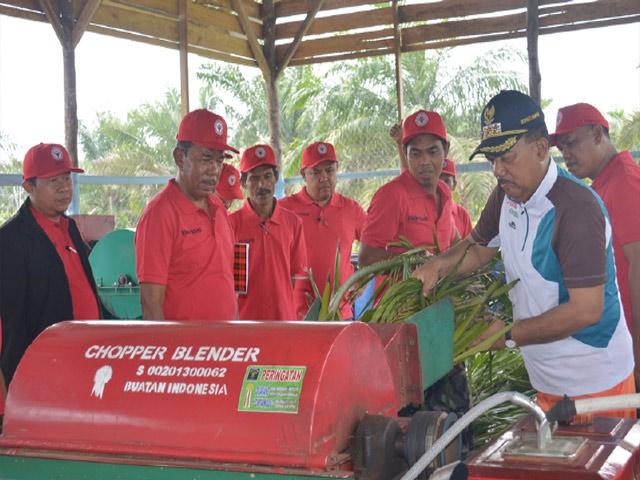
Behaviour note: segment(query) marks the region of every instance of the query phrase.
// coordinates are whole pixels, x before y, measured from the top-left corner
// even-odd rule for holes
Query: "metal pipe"
[[[460,461],[458,461],[447,465],[440,468],[435,471],[430,475],[428,480],[467,480],[468,476],[468,469],[466,465]]]
[[[431,448],[423,454],[413,466],[402,476],[400,480],[415,480],[422,472],[450,442],[470,424],[480,416],[496,406],[506,402],[510,402],[528,409],[535,414],[538,424],[538,430],[537,434],[538,444],[538,448],[542,449],[551,437],[551,430],[550,425],[543,410],[531,399],[517,392],[500,392],[482,401],[477,405],[472,408],[465,414],[433,444]]]
[[[575,404],[576,414],[595,413],[610,410],[635,409],[640,408],[640,394],[631,394],[611,396],[592,398],[578,399],[574,400]]]

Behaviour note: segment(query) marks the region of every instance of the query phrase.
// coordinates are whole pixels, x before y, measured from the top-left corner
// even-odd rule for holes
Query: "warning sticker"
[[[238,407],[238,411],[285,413],[297,413],[300,395],[302,390],[302,384],[306,369],[306,366],[277,366],[249,365],[246,370],[243,380]]]

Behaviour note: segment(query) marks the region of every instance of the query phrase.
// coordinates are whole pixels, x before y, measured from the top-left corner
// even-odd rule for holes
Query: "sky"
[[[582,101],[590,102],[604,112],[623,109],[627,114],[640,109],[640,23],[542,36],[538,39],[543,99],[552,100],[545,112],[548,127],[553,130],[558,107]],[[61,48],[51,26],[47,24],[0,15],[0,132],[16,145],[16,153],[20,158],[30,146],[40,142],[64,142],[63,66]],[[179,89],[179,56],[177,51],[86,32],[76,49],[78,119],[91,125],[95,123],[97,112],[110,111],[123,118],[128,110],[160,98],[169,87]],[[456,47],[454,56],[461,64],[492,49],[509,46],[526,52],[526,39],[506,41]],[[207,59],[189,54],[191,109],[196,108],[200,83],[195,77],[197,70]],[[258,75],[258,69],[245,68],[247,76]],[[525,64],[522,69],[522,77],[526,82],[527,72]],[[0,147],[0,161],[7,160]]]

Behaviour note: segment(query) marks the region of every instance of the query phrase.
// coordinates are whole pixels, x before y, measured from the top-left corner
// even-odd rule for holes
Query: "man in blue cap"
[[[413,275],[423,281],[425,292],[429,291],[439,279],[451,272],[462,257],[459,273],[465,274],[489,263],[497,253],[501,252],[508,281],[520,279],[509,294],[513,304],[514,326],[507,335],[494,344],[493,348],[520,348],[532,384],[538,392],[538,402],[545,410],[565,394],[572,397],[599,396],[634,392],[632,343],[620,303],[615,277],[610,225],[606,209],[595,193],[553,162],[549,156],[549,138],[542,110],[529,96],[516,91],[502,91],[490,100],[483,110],[481,120],[482,140],[471,156],[482,153],[490,162],[498,182],[470,236],[417,270]],[[606,412],[610,416],[635,418],[635,409]],[[496,333],[504,326],[497,321],[489,330]]]

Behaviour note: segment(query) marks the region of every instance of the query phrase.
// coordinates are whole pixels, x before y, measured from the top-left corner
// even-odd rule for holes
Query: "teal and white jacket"
[[[521,350],[532,384],[538,391],[550,394],[575,396],[599,392],[611,388],[628,377],[633,370],[634,364],[631,338],[624,316],[617,285],[611,238],[611,226],[605,206],[596,193],[551,161],[548,170],[537,190],[527,202],[519,203],[507,197],[499,185],[493,192],[471,236],[478,244],[501,249],[507,281],[520,280],[510,293],[515,321],[537,316],[569,300],[568,288],[584,288],[605,284],[605,302],[601,318],[597,323],[576,332],[568,338],[543,344],[523,346]]]

